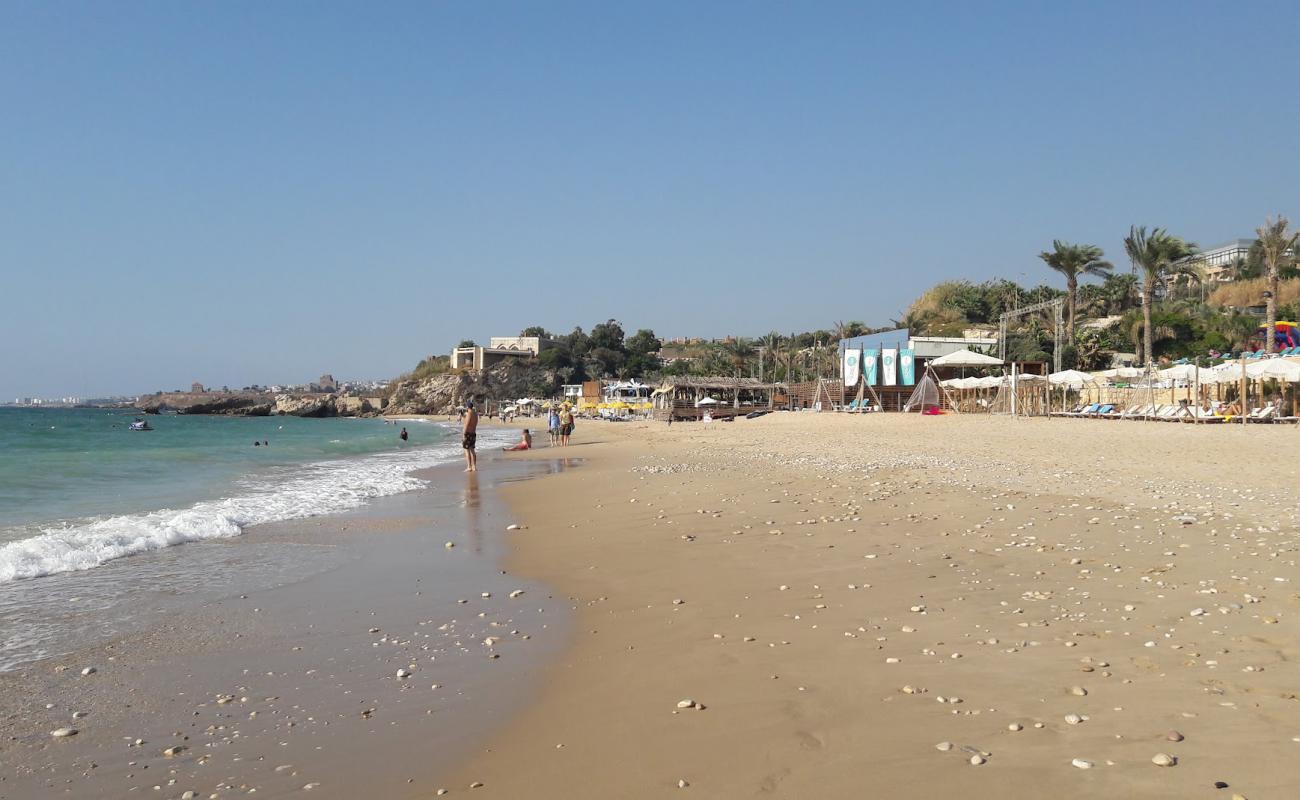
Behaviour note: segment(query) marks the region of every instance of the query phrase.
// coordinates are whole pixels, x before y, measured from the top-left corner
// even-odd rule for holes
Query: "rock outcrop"
[[[164,393],[142,396],[137,400],[136,408],[146,413],[155,414],[165,410],[186,414],[208,414],[254,416],[264,416],[272,413],[273,403],[268,395],[248,392],[212,392],[192,393]]]
[[[557,374],[534,363],[510,360],[482,370],[471,370],[444,374],[422,379],[404,380],[396,384],[384,414],[448,414],[471,399],[479,403],[488,400],[502,403],[528,396],[551,396],[559,386],[559,378]]]
[[[381,399],[317,393],[307,394],[284,394],[273,396],[267,394],[239,392],[205,392],[201,393],[161,393],[139,397],[135,407],[145,413],[155,414],[164,411],[173,411],[183,414],[199,414],[241,416],[287,415],[309,417],[356,416],[376,416],[382,411]]]

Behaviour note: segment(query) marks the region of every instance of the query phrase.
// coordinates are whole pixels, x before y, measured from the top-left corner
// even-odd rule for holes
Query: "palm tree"
[[[1152,302],[1156,287],[1161,283],[1174,262],[1195,252],[1195,245],[1169,233],[1164,228],[1155,228],[1148,234],[1146,226],[1131,226],[1130,233],[1124,240],[1125,249],[1135,270],[1141,268],[1143,285],[1141,296],[1143,323],[1144,364],[1151,365],[1153,358]]]
[[[772,358],[772,371],[773,381],[776,377],[777,355],[783,338],[779,332],[773,331],[760,338],[760,381],[764,379],[763,366],[767,356]]]
[[[1114,267],[1110,262],[1103,260],[1103,249],[1094,245],[1086,245],[1072,244],[1054,239],[1052,252],[1040,252],[1039,257],[1052,269],[1062,274],[1066,278],[1068,299],[1067,335],[1070,342],[1075,341],[1075,323],[1079,275],[1088,275],[1106,277]]]
[[[1289,232],[1289,221],[1279,214],[1276,219],[1269,217],[1264,225],[1256,230],[1262,252],[1268,283],[1268,291],[1266,295],[1266,332],[1265,349],[1269,352],[1274,351],[1274,341],[1277,317],[1277,297],[1279,289],[1279,271],[1286,251],[1293,248],[1300,234]]]
[[[741,377],[741,372],[755,353],[755,349],[751,341],[742,336],[724,344],[723,348],[735,369],[735,378]]]

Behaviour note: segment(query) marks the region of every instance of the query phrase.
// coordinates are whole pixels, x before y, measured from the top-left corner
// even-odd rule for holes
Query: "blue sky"
[[[412,3],[1,3],[0,7],[0,286],[0,395],[130,393],[186,385],[308,380],[327,370],[340,377],[388,377],[466,337],[512,334],[530,323],[565,331],[610,317],[666,335],[747,335],[825,327],[838,318],[886,324],[929,284],[951,277],[1054,281],[1035,256],[1055,238],[1096,243],[1123,264],[1121,239],[1131,223],[1162,225],[1203,245],[1250,234],[1269,212],[1300,216],[1300,98],[1295,94],[1297,3]]]

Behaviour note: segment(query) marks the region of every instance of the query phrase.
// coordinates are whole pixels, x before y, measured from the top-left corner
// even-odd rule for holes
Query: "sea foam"
[[[247,526],[348,511],[371,499],[412,490],[426,484],[409,472],[459,458],[460,448],[445,445],[341,461],[326,461],[281,468],[242,480],[229,498],[195,503],[189,507],[82,520],[55,527],[41,527],[38,534],[0,545],[0,583],[94,568],[112,560],[188,542],[239,536]],[[494,430],[486,439],[504,438]]]

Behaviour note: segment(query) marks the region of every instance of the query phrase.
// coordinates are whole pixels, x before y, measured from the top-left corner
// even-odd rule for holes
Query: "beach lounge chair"
[[[1247,422],[1272,423],[1276,415],[1277,407],[1271,404],[1260,408],[1254,409],[1246,416]]]
[[[1120,411],[1112,404],[1107,404],[1098,409],[1097,414],[1098,417],[1107,418],[1118,418]]]
[[[1149,414],[1154,407],[1150,405],[1132,405],[1121,414],[1122,419],[1136,419],[1141,418]]]
[[[1175,418],[1178,411],[1178,406],[1164,404],[1159,406],[1153,416],[1156,420],[1167,421]]]
[[[1048,416],[1059,417],[1070,417],[1077,416],[1084,406],[1080,404],[1069,409],[1056,412],[1050,412]]]

